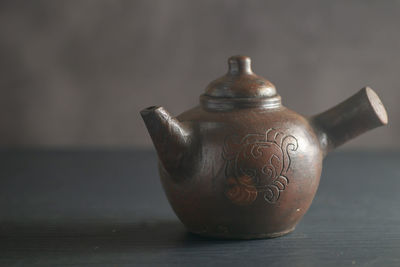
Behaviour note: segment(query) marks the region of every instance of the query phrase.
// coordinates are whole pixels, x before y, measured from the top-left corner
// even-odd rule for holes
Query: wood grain
[[[280,238],[265,240],[243,241],[209,240],[187,233],[170,208],[162,191],[157,175],[155,154],[149,151],[129,150],[76,150],[1,150],[0,156],[0,266],[141,266],[145,265],[194,266],[400,266],[400,197],[398,193],[400,186],[400,152],[338,152],[331,155],[326,160],[319,190],[311,208],[293,233]]]

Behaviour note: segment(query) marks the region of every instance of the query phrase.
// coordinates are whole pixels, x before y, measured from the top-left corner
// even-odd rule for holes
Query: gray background
[[[399,82],[400,68],[400,1],[165,1],[0,1],[0,145],[11,146],[29,145],[68,146],[150,146],[150,140],[138,112],[149,105],[162,105],[175,115],[195,105],[208,82],[226,72],[226,60],[230,55],[241,54],[252,56],[254,72],[271,80],[276,85],[285,105],[305,115],[317,113],[345,99],[366,85],[372,86],[381,97],[389,113],[389,126],[377,129],[351,142],[348,147],[389,148],[400,147],[396,139],[400,132]]]

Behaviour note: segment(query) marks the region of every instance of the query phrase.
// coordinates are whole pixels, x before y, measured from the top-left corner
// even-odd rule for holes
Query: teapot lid
[[[247,106],[268,106],[268,107],[280,105],[280,97],[277,93],[275,86],[269,81],[253,73],[251,69],[251,59],[246,56],[239,56],[233,56],[228,59],[228,64],[229,68],[227,74],[211,82],[207,87],[204,94],[201,97],[201,102],[212,108],[218,103],[223,103],[223,106],[217,104],[217,107],[225,107],[228,102],[230,107],[243,106],[244,103]],[[232,106],[233,102],[242,104]]]

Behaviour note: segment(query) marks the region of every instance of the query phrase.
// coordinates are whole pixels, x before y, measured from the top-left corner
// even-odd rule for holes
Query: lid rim
[[[276,108],[282,106],[281,100],[281,96],[277,94],[273,97],[253,98],[241,98],[233,97],[235,98],[223,97],[214,97],[204,94],[200,95],[200,101],[201,105],[207,109],[216,110],[228,110],[238,108]]]

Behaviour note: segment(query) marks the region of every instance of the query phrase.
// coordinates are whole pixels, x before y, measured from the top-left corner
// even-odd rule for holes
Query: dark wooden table
[[[157,173],[155,155],[152,151],[122,150],[0,150],[0,266],[54,266],[58,265],[103,266],[164,265],[199,266],[400,266],[400,152],[335,152],[325,160],[323,173],[319,190],[311,208],[293,233],[280,238],[265,240],[237,241],[209,240],[187,233],[172,211],[162,190]]]

